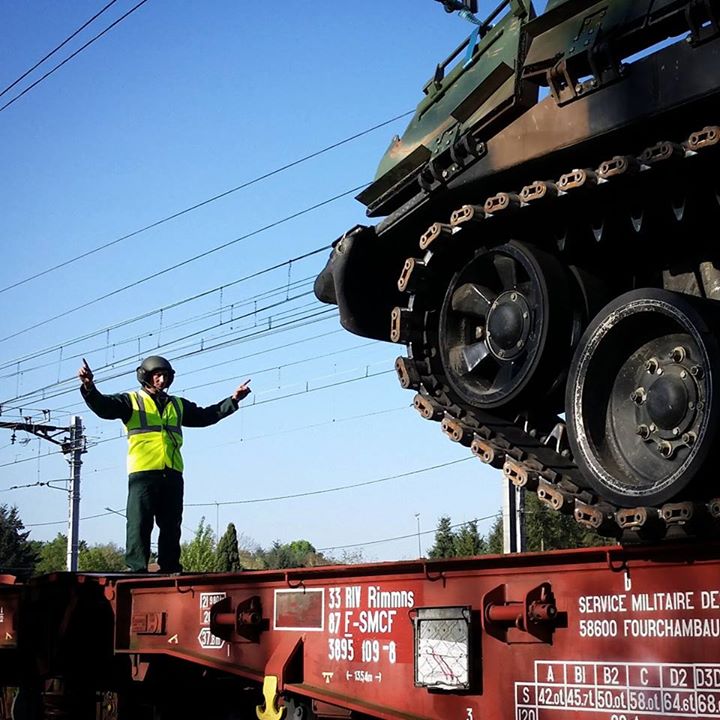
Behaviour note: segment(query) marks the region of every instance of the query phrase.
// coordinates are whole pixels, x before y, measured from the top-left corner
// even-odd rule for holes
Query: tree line
[[[340,557],[327,556],[317,551],[309,541],[300,539],[287,543],[276,541],[267,550],[238,534],[234,524],[230,523],[222,536],[218,540],[210,526],[202,518],[191,540],[181,545],[181,564],[186,572],[236,572],[242,569],[263,569],[305,567],[340,563],[345,564],[362,561],[362,554],[344,554]],[[30,532],[25,529],[16,507],[0,505],[0,573],[12,574],[23,580],[34,576],[66,570],[67,563],[67,536],[61,533],[48,542],[29,539]],[[124,549],[114,543],[89,544],[81,539],[78,550],[78,570],[82,572],[123,572],[125,568]],[[151,558],[150,569],[153,570],[154,558]]]
[[[335,564],[351,564],[364,561],[361,552],[351,553],[345,552],[339,557],[321,553],[307,540],[301,539],[286,543],[276,541],[267,549],[239,534],[232,522],[218,540],[211,526],[202,518],[191,540],[181,545],[181,563],[185,572],[235,572],[245,569],[265,569],[307,567]],[[17,508],[0,505],[0,573],[8,573],[22,579],[66,569],[67,539],[61,532],[52,540],[46,542],[31,540],[21,521]],[[605,544],[608,540],[582,528],[572,518],[550,510],[533,495],[528,494],[525,506],[527,549],[533,551],[590,546]],[[427,553],[431,559],[503,553],[503,519],[498,515],[486,537],[480,534],[475,520],[454,527],[449,516],[439,518],[433,545]],[[78,553],[78,569],[82,572],[121,572],[125,570],[124,549],[113,543],[89,544],[81,540]]]
[[[524,514],[527,551],[539,551],[594,546],[607,544],[608,540],[578,525],[572,517],[555,512],[539,501],[536,495],[526,494]],[[453,527],[450,516],[444,516],[439,519],[433,545],[428,552],[429,558],[444,558],[491,554],[499,554],[503,552],[503,525],[502,518],[499,513],[486,537],[478,532],[477,521],[472,521]]]

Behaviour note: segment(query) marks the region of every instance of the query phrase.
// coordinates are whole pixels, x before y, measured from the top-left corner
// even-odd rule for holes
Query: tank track
[[[667,503],[659,507],[617,507],[594,494],[573,462],[564,422],[555,414],[525,412],[505,417],[502,412],[491,413],[465,405],[450,389],[439,357],[438,314],[448,280],[476,250],[530,234],[541,223],[561,219],[551,250],[563,257],[581,242],[593,247],[622,227],[622,237],[644,238],[662,222],[682,223],[694,203],[720,205],[720,189],[707,183],[708,168],[720,151],[720,126],[706,126],[681,142],[663,141],[646,148],[638,155],[617,155],[591,169],[574,169],[553,181],[534,181],[518,191],[500,192],[476,204],[464,205],[452,213],[446,222],[434,222],[418,241],[422,256],[407,258],[398,281],[398,289],[409,296],[407,306],[393,308],[391,319],[391,341],[407,345],[408,357],[398,357],[395,367],[402,388],[415,390],[414,406],[423,418],[438,422],[448,438],[467,447],[484,463],[501,470],[507,481],[535,493],[542,502],[554,510],[572,516],[580,525],[596,533],[628,542],[644,542],[667,538],[717,535],[720,530],[720,496],[705,502],[684,501]],[[597,219],[597,209],[601,207],[604,217]]]

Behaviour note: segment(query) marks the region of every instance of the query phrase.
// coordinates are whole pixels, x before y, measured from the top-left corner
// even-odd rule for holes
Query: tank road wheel
[[[677,496],[685,489],[681,499],[711,495],[711,489],[691,485],[708,458],[716,433],[718,409],[718,394],[713,385],[713,369],[720,358],[717,341],[708,321],[717,314],[715,301],[700,300],[664,290],[644,289],[626,293],[607,305],[593,320],[581,340],[572,363],[567,388],[568,432],[574,458],[582,472],[598,494],[619,505],[632,507],[657,505]]]
[[[532,395],[534,405],[539,397],[546,398],[559,388],[563,370],[568,365],[577,321],[574,316],[575,303],[567,274],[555,258],[539,250],[518,242],[512,241],[502,246],[478,251],[450,282],[440,314],[439,335],[440,354],[448,384],[463,402],[480,409],[514,408]]]

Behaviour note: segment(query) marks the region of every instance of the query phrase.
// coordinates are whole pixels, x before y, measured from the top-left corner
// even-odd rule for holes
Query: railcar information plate
[[[534,665],[534,681],[515,683],[516,720],[549,720],[563,717],[563,712],[582,713],[587,720],[648,720],[655,718],[720,718],[720,664],[688,663],[671,664],[630,662],[536,661]]]

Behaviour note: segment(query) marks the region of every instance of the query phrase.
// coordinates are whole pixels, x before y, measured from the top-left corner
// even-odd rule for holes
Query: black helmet
[[[168,388],[174,379],[175,372],[168,360],[160,356],[149,356],[143,360],[140,366],[136,369],[137,379],[142,386],[150,385],[151,381],[152,373],[161,370],[168,372]]]

